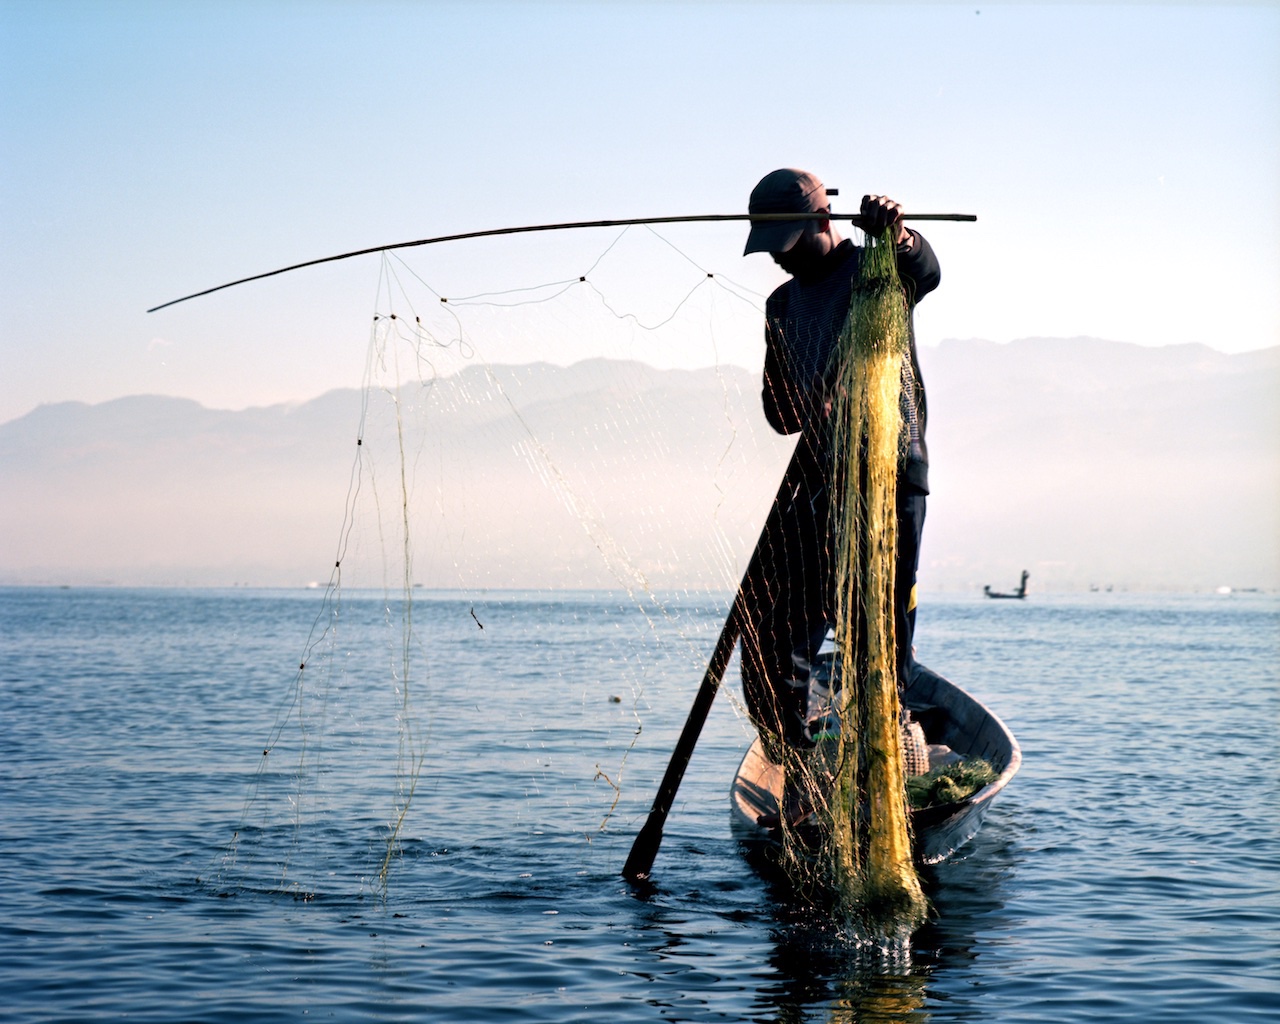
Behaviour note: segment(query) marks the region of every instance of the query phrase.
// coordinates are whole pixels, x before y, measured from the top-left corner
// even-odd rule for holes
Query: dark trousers
[[[916,618],[916,585],[919,563],[919,557],[926,511],[926,494],[914,488],[906,487],[900,489],[897,504],[897,548],[894,601],[897,666],[900,693],[904,690],[915,667],[913,640]]]
[[[766,745],[766,752],[775,762],[780,756],[779,744],[803,746],[808,687],[795,670],[793,655],[815,645],[833,620],[834,571],[829,556],[825,486],[816,483],[813,488],[797,488],[774,529],[763,536],[759,577],[746,582],[748,622],[744,624],[741,662],[744,696],[750,713]],[[900,693],[914,669],[915,588],[926,508],[926,494],[900,480],[897,501],[897,554],[895,570],[894,612],[897,667]]]

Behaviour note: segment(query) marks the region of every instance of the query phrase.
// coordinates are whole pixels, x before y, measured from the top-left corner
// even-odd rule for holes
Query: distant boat
[[[1000,599],[1023,599],[1026,597],[1027,583],[1030,574],[1024,569],[1021,574],[1021,579],[1019,587],[1014,592],[999,592],[993,591],[989,585],[983,587],[983,594],[989,598]]]

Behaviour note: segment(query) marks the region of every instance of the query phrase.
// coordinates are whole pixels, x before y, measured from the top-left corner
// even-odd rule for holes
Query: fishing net
[[[809,834],[800,835],[783,815],[787,859],[796,875],[811,873],[855,926],[872,935],[894,938],[909,935],[924,919],[926,904],[912,860],[895,649],[894,592],[896,549],[896,491],[903,427],[900,405],[903,359],[908,356],[909,317],[888,233],[863,248],[848,315],[833,356],[829,423],[835,587],[835,695],[839,724],[818,737],[815,748],[790,751],[787,771],[807,792],[821,822],[817,850]]]
[[[656,704],[664,715],[686,711],[794,442],[770,431],[759,408],[763,294],[704,267],[680,240],[635,227],[603,241],[597,232],[563,240],[483,242],[482,254],[439,251],[382,257],[370,316],[361,388],[326,399],[325,410],[345,423],[344,450],[325,465],[342,486],[326,513],[335,545],[316,546],[315,566],[329,565],[309,596],[316,609],[299,639],[300,657],[260,756],[233,842],[218,869],[223,882],[285,889],[304,896],[340,888],[384,892],[404,858],[449,843],[450,821],[466,821],[468,833],[544,832],[587,844],[604,829],[632,836],[651,800],[670,741],[655,739],[643,774],[632,772],[632,752]],[[726,685],[719,699],[736,717],[735,747],[751,734],[734,690]],[[300,489],[293,497],[301,519],[313,492]]]
[[[658,780],[631,772],[631,757],[657,702],[687,706],[752,554],[796,441],[770,429],[760,407],[764,294],[708,267],[667,233],[631,228],[611,239],[529,243],[491,242],[488,258],[383,254],[370,318],[363,383],[347,412],[352,426],[337,542],[296,671],[264,749],[221,876],[246,880],[270,864],[278,885],[305,897],[344,885],[384,892],[402,858],[442,844],[449,820],[493,815],[495,832],[524,828],[590,840],[611,827],[635,834]],[[807,777],[821,796],[827,838],[821,851],[784,837],[801,887],[835,892],[851,923],[880,935],[899,935],[918,922],[924,905],[911,864],[898,719],[892,606],[899,369],[906,342],[906,313],[890,246],[870,245],[841,350],[834,416],[839,495],[837,640],[843,679],[838,736],[787,770]],[[521,680],[555,678],[565,705],[553,717],[575,737],[542,759],[537,708],[528,707]],[[545,621],[527,613],[540,595],[570,606],[584,594],[576,644],[548,647]],[[492,788],[448,790],[449,766],[480,757],[494,760]],[[344,865],[316,838],[354,823],[362,830]],[[733,705],[741,746],[754,732],[732,684],[718,698]]]

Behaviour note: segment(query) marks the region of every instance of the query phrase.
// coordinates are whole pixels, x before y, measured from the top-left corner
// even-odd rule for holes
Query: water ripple
[[[617,874],[664,767],[724,608],[682,609],[656,645],[647,619],[624,602],[579,594],[566,602],[495,600],[480,610],[487,647],[479,643],[466,603],[424,602],[437,670],[424,684],[423,776],[383,888],[378,877],[398,788],[395,688],[362,673],[363,686],[322,684],[307,740],[288,730],[264,764],[261,752],[316,608],[307,594],[1,590],[0,693],[7,710],[0,769],[0,1002],[14,1019],[38,1022],[125,1016],[146,1021],[277,1021],[324,1016],[348,1020],[1016,1022],[1275,1020],[1280,963],[1280,900],[1272,732],[1280,714],[1276,600],[1046,598],[1009,610],[962,599],[921,608],[921,656],[993,706],[1021,738],[1027,762],[973,844],[923,876],[933,911],[907,953],[862,948],[749,864],[729,831],[724,789],[749,733],[727,700],[717,703],[673,812],[652,885],[632,889]],[[382,623],[381,601],[351,601],[351,619]]]

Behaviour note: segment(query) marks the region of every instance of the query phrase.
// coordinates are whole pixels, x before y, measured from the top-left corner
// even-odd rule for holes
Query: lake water
[[[725,612],[725,599],[674,595],[659,607],[607,595],[415,595],[407,644],[403,609],[370,595],[343,595],[337,618],[317,592],[0,589],[0,1017],[28,1021],[431,1020],[464,1021],[1239,1021],[1280,1019],[1280,844],[1276,730],[1280,719],[1280,601],[1274,596],[1037,595],[1022,603],[935,596],[921,606],[919,658],[990,705],[1018,735],[1026,761],[973,843],[925,877],[933,916],[906,954],[861,949],[748,867],[730,831],[727,785],[751,734],[738,709],[735,665],[690,766],[649,886],[634,890],[618,875],[684,719]],[[384,885],[379,880],[390,823],[416,775],[416,783]]]

